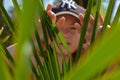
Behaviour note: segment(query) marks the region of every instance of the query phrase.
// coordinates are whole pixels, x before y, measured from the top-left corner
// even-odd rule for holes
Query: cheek
[[[71,39],[72,39],[72,43],[74,46],[78,46],[79,42],[80,36],[79,34],[75,34]]]
[[[76,34],[72,37],[71,38],[71,45],[70,46],[71,52],[73,52],[77,50],[79,44],[80,34],[76,33],[78,34]]]

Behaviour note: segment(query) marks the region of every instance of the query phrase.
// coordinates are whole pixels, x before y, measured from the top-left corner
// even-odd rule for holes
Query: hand
[[[63,24],[64,24],[65,20],[65,17],[61,17],[56,23],[56,15],[52,10],[52,5],[50,4],[48,4],[46,11],[48,15],[51,19],[56,25],[56,26],[60,26],[59,27]]]
[[[86,31],[85,40],[85,44],[83,44],[83,48],[85,52],[86,50],[90,45],[92,34],[94,22],[94,17],[92,16],[91,15],[89,21],[88,26]],[[98,37],[101,31],[101,27],[99,26],[103,25],[104,20],[102,16],[103,15],[99,15],[98,24],[99,27],[98,27],[96,35]],[[79,19],[80,19],[82,25],[83,25],[84,17],[84,15],[80,13],[79,15]]]
[[[83,46],[84,49],[87,49],[90,45],[91,38],[93,29],[94,21],[94,17],[92,16],[90,16],[90,18],[87,29],[85,37],[85,44]],[[59,29],[63,24],[64,26],[65,21],[65,17],[63,16],[58,20],[56,22],[56,15],[53,11],[52,13],[52,5],[50,4],[48,4],[47,9],[48,10],[46,10],[48,15],[51,19],[56,25]],[[82,26],[84,21],[84,17],[83,13],[85,14],[86,11],[85,10],[83,11],[85,12],[79,14],[80,25],[79,23],[75,23],[74,26],[80,27],[80,34],[81,32]],[[101,15],[100,14],[99,19],[98,25],[102,25],[103,23],[103,19]],[[101,32],[100,31],[99,27],[97,33]]]

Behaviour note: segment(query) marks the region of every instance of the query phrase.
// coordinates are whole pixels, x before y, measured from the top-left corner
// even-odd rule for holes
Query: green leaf
[[[17,61],[16,64],[15,78],[15,80],[29,80],[31,73],[30,75],[31,70],[30,57],[30,53],[33,51],[31,51],[32,49],[31,45],[27,40],[26,44],[24,41],[24,43],[21,50],[20,49],[19,56],[16,61]]]
[[[0,30],[0,37],[2,35],[4,28],[3,26]]]
[[[0,40],[3,44],[4,43],[9,39],[10,35],[8,35],[6,36]]]
[[[95,40],[96,32],[98,24],[98,20],[100,13],[99,15],[101,4],[101,0],[97,0],[97,4],[96,7],[97,5],[96,10],[95,20],[93,21],[95,21],[93,27],[92,37],[91,40],[91,45]]]
[[[18,20],[21,14],[21,11],[19,6],[17,0],[12,0],[15,10],[16,14],[17,12],[18,18]]]
[[[83,25],[82,28],[82,32],[81,32],[79,44],[78,49],[76,56],[76,62],[79,60],[82,49],[83,44],[86,32],[88,25],[90,15],[92,7],[93,2],[94,1],[90,0],[88,2],[88,4],[86,12],[84,19]]]
[[[120,19],[120,4],[119,4],[116,14],[113,21],[111,25],[112,26],[116,26],[118,22]],[[113,28],[114,27],[112,27],[112,28]]]
[[[12,78],[10,74],[10,71],[9,71],[7,66],[3,58],[3,56],[0,56],[0,79],[3,80],[12,80]],[[0,49],[0,53],[2,53],[1,48]]]
[[[108,24],[110,23],[110,18],[111,20],[110,16],[111,16],[114,4],[114,0],[110,0],[109,4],[105,18],[101,32],[103,33],[106,29]]]
[[[111,71],[110,72],[105,74],[102,76],[101,76],[99,80],[119,80],[120,78],[119,74],[120,76],[120,67],[118,63],[118,66],[115,70]]]
[[[0,9],[7,24],[11,32],[15,39],[16,39],[15,36],[14,29],[14,25],[12,21],[4,7],[2,3],[0,1]]]
[[[97,46],[95,43],[94,46],[95,47],[91,47],[88,52],[87,52],[85,57],[79,61],[77,66],[76,69],[73,70],[74,72],[70,79],[71,80],[86,80],[94,78],[94,76],[102,70],[106,68],[111,62],[112,61],[115,59],[116,59],[116,57],[120,56],[119,52],[120,54],[119,44],[118,44],[120,40],[119,33],[120,35],[120,22],[118,26],[116,26],[116,28],[110,31],[109,34],[107,33],[97,42]],[[113,43],[114,41],[114,45]]]
[[[0,40],[0,50],[3,52],[1,54],[6,56],[6,57],[10,62],[10,64],[11,62],[13,66],[14,64],[14,60],[11,55],[7,49]]]
[[[34,30],[35,17],[36,13],[35,14],[37,6],[37,5],[35,1],[33,0],[29,0],[29,3],[27,0],[23,0],[23,3],[21,15],[21,19],[18,21],[20,21],[19,25],[20,23],[18,30],[18,38],[17,51],[15,55],[16,65],[15,80],[28,80],[30,77],[31,68],[30,61],[30,53],[32,52],[32,48],[30,43],[29,41],[31,34]]]

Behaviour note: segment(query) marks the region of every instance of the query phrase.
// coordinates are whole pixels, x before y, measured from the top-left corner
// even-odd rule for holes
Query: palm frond
[[[110,71],[110,75],[109,76],[106,72],[111,63],[115,61],[119,58],[120,54],[119,56],[120,51],[119,46],[120,36],[119,38],[120,30],[120,24],[119,20],[120,14],[119,9],[120,11],[120,4],[119,6],[116,14],[114,18],[113,22],[110,23],[111,27],[110,31],[106,31],[107,25],[109,24],[112,11],[114,3],[114,0],[110,0],[108,9],[105,18],[103,25],[102,32],[101,36],[96,40],[95,41],[99,15],[102,0],[97,0],[96,11],[94,26],[91,41],[92,46],[87,51],[84,56],[81,56],[82,47],[84,40],[87,28],[91,14],[91,12],[93,5],[93,1],[95,0],[89,0],[88,3],[86,13],[84,16],[84,22],[82,28],[83,28],[80,37],[79,45],[76,57],[76,60],[73,64],[72,56],[70,52],[69,48],[62,34],[48,16],[45,9],[43,0],[29,0],[29,2],[26,0],[22,0],[22,8],[19,7],[17,0],[12,0],[15,10],[16,15],[17,13],[16,19],[17,19],[15,23],[18,24],[17,27],[9,16],[2,3],[0,3],[0,9],[9,28],[12,33],[17,44],[15,47],[14,55],[8,51],[7,47],[4,46],[2,42],[5,40],[0,40],[0,76],[1,80],[29,80],[33,79],[40,80],[90,80],[94,79],[103,80],[108,80],[110,79],[115,80],[119,78],[120,71],[119,66],[114,70]],[[68,52],[69,57],[69,61],[67,62],[64,55],[63,51],[59,43],[59,39],[61,41]],[[56,50],[56,46],[58,47],[61,53],[60,55],[61,55],[62,64],[60,66],[59,58]],[[38,22],[38,16],[41,22],[37,23],[41,25],[42,26],[37,26],[36,21],[37,20]],[[43,43],[41,40],[42,34],[43,34],[43,40],[45,44],[43,47]],[[41,27],[42,31],[42,33],[40,33],[38,27]],[[2,34],[3,29],[0,29],[0,34]],[[75,0],[79,3],[80,0]],[[37,44],[37,49],[36,47]]]

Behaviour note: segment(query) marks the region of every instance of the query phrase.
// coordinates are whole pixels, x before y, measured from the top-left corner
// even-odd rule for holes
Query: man
[[[77,51],[80,37],[82,28],[83,21],[84,19],[85,9],[76,4],[74,1],[70,0],[61,0],[63,1],[59,2],[53,6],[50,4],[48,4],[47,9],[47,11],[46,9],[48,15],[56,25],[60,32],[61,32],[67,43],[73,56],[73,60],[74,59]],[[91,15],[90,18],[88,26],[86,33],[82,52],[85,52],[90,45],[91,38],[94,21],[94,19]],[[68,62],[68,54],[65,48],[61,42],[59,42],[65,56],[65,58]],[[60,51],[56,45],[56,51],[58,55],[58,58],[61,66],[62,63],[62,59],[60,53]],[[100,17],[99,25],[101,25],[103,23],[103,19],[101,18]]]

